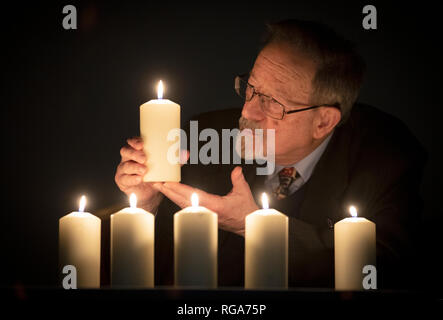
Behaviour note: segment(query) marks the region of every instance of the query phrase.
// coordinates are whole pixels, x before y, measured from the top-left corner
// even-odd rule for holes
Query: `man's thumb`
[[[244,176],[242,172],[242,167],[238,166],[234,168],[231,173],[231,179],[233,187],[233,191],[234,190],[240,191],[246,188],[249,190],[250,190],[249,185],[245,179]]]

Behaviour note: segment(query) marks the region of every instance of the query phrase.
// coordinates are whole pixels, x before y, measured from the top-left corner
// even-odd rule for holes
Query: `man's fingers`
[[[184,208],[190,206],[191,202],[189,198],[184,197],[180,194],[171,189],[164,186],[166,184],[159,183],[155,183],[152,185],[154,189],[156,189],[161,192],[172,201],[178,205],[179,207]]]
[[[164,189],[174,190],[174,192],[180,195],[185,198],[189,199],[190,201],[192,193],[196,192],[200,196],[203,191],[199,191],[199,190],[188,185],[183,184],[176,182],[166,182],[162,185]]]
[[[142,179],[143,178],[139,175],[134,175],[124,174],[120,174],[116,180],[118,180],[119,184],[120,185],[124,188],[128,188],[133,187],[141,183]]]
[[[124,187],[122,188],[127,188],[131,187],[136,186],[142,182],[142,177],[146,170],[146,166],[143,165],[131,160],[120,163],[118,167],[116,177],[115,179],[118,185]]]
[[[132,147],[137,150],[142,150],[143,148],[143,141],[141,137],[132,137],[127,139],[127,143]]]
[[[146,171],[146,166],[135,161],[129,160],[119,164],[119,169],[120,173],[125,174],[130,174],[143,175]]]
[[[128,145],[123,147],[120,150],[121,157],[123,162],[129,160],[133,160],[139,163],[143,164],[146,160],[146,156],[142,150],[137,150],[132,147]]]
[[[221,197],[219,196],[208,193],[200,189],[176,182],[165,182],[162,186],[162,190],[170,190],[174,192],[174,194],[179,196],[182,198],[187,200],[188,206],[191,202],[191,197],[194,192],[198,195],[200,205],[205,207],[212,208],[212,210],[216,210],[220,205]]]

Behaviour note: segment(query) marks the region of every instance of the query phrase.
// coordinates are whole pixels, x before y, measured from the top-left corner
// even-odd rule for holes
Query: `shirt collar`
[[[276,165],[275,170],[273,174],[268,176],[268,180],[274,178],[280,171],[282,169],[286,167],[294,167],[299,174],[302,179],[306,182],[308,181],[317,163],[321,157],[325,150],[333,134],[330,134],[321,144],[308,155],[306,157],[294,164],[285,166]]]

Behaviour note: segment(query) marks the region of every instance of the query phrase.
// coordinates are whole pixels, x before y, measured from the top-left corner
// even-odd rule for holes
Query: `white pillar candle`
[[[350,207],[351,218],[346,218],[336,223],[334,227],[335,274],[335,286],[336,290],[363,290],[363,277],[364,279],[363,269],[365,265],[376,265],[376,224],[364,218],[358,217],[355,207]]]
[[[177,104],[167,99],[162,99],[163,93],[163,86],[160,80],[158,87],[158,99],[152,100],[140,106],[140,130],[144,145],[143,149],[147,156],[147,160],[146,164],[148,168],[147,172],[144,176],[143,181],[147,182],[164,181],[170,181],[179,182],[181,178],[179,159],[180,155],[180,137],[179,133],[180,125],[180,106]]]
[[[131,194],[130,199],[130,207],[121,210],[111,216],[111,282],[112,286],[149,287],[154,287],[154,215],[140,208],[136,208],[136,198],[135,194]]]
[[[288,217],[275,209],[269,209],[267,195],[263,192],[262,199],[263,209],[257,210],[247,216],[245,220],[245,288],[249,289],[264,288],[287,288],[288,278]]]
[[[83,195],[81,198],[78,212],[73,212],[63,217],[59,221],[59,258],[60,270],[67,265],[72,265],[76,268],[77,284],[78,288],[100,288],[100,251],[101,229],[101,220],[97,217],[89,213],[84,211],[86,199]]]
[[[191,286],[213,288],[217,288],[217,264],[218,242],[218,217],[216,213],[204,207],[199,206],[198,201],[198,196],[194,193],[191,198],[193,205],[178,212],[174,215],[174,273],[176,286]]]

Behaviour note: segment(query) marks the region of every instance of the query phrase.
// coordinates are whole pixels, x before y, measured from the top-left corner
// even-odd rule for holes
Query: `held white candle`
[[[266,288],[287,288],[288,278],[288,217],[275,209],[269,209],[267,195],[263,192],[262,199],[263,209],[257,210],[247,216],[245,222],[245,288],[249,289]]]
[[[154,215],[140,208],[136,207],[136,198],[135,194],[131,194],[130,199],[130,207],[121,210],[111,216],[111,286],[154,287]]]
[[[357,210],[352,205],[350,208],[351,218],[346,218],[336,223],[334,227],[334,241],[335,263],[335,290],[362,290],[364,274],[362,272],[365,265],[376,265],[376,224],[364,218],[357,217]]]
[[[97,217],[89,213],[84,211],[86,199],[83,195],[81,198],[78,212],[73,212],[63,217],[59,221],[59,260],[60,270],[67,265],[72,265],[76,268],[77,276],[77,288],[100,288],[100,251],[101,229],[101,220]]]
[[[149,101],[140,106],[140,130],[144,145],[144,151],[147,156],[147,163],[148,171],[142,180],[146,182],[165,181],[172,181],[179,182],[181,179],[181,174],[179,161],[180,143],[180,137],[179,133],[180,125],[180,106],[172,101],[163,98],[163,85],[161,80],[158,86],[158,99]]]
[[[176,286],[188,286],[212,288],[217,287],[218,218],[217,214],[207,208],[199,206],[198,201],[198,196],[194,193],[191,198],[192,206],[185,208],[174,215],[174,273]]]

